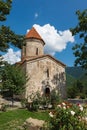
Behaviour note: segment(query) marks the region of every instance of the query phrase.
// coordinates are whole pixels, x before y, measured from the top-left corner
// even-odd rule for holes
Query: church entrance
[[[45,94],[46,96],[50,96],[50,89],[47,87],[45,90]]]

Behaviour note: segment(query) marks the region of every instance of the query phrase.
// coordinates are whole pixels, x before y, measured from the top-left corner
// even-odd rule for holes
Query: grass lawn
[[[19,110],[14,110],[5,112],[1,112],[0,115],[0,130],[19,130],[18,126],[21,126],[26,119],[30,117],[44,120],[48,120],[49,118],[48,113],[46,112],[31,112],[27,110],[23,109],[17,109]]]

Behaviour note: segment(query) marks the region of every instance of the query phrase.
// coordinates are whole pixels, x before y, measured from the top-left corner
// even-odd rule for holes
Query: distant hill
[[[87,88],[87,74],[86,76],[87,71],[86,71],[80,67],[66,67],[66,78],[67,82],[66,80],[67,83],[66,83],[68,87],[72,85],[73,85],[73,84],[77,79],[80,80]]]
[[[86,71],[80,67],[66,67],[66,73],[72,76],[77,79],[80,79],[84,74],[85,76],[85,74],[87,71]]]

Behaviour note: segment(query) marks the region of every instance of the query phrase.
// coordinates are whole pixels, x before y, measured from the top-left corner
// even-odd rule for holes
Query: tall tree
[[[81,43],[77,43],[73,48],[74,54],[76,58],[75,63],[76,66],[79,65],[85,69],[87,70],[87,9],[81,12],[78,10],[76,13],[76,14],[78,17],[78,23],[75,28],[71,29],[70,29],[73,35],[77,35],[78,33],[80,40],[81,38]]]
[[[11,95],[11,96],[13,100],[13,96],[16,94],[22,94],[20,93],[24,92],[26,80],[26,77],[24,73],[20,67],[19,66],[11,65],[6,63],[6,65],[2,67],[1,80],[2,78],[2,90],[8,90]]]
[[[0,51],[6,51],[7,49],[8,47],[9,49],[9,45],[12,44],[16,46],[17,47],[21,48],[23,41],[24,36],[15,34],[14,31],[11,30],[10,27],[8,27],[2,24],[0,27]],[[0,0],[0,22],[3,23],[6,19],[7,21],[7,15],[9,15],[11,10],[12,4],[12,0]]]
[[[3,66],[8,62],[4,61],[2,56],[0,56],[0,90],[2,86],[2,78],[1,78]]]

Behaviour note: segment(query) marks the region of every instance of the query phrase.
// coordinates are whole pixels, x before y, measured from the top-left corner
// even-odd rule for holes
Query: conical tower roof
[[[33,38],[38,39],[44,42],[45,45],[45,43],[39,34],[33,26],[32,29],[27,33],[25,37],[26,39],[30,39]]]

